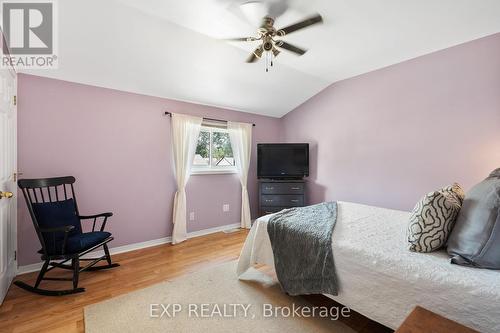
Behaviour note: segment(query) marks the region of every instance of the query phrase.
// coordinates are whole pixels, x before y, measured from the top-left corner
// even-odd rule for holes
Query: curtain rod
[[[214,121],[218,122],[222,122],[226,123],[228,122],[227,120],[223,120],[211,118],[203,117],[204,120]],[[165,114],[163,115],[166,115],[171,116],[172,114],[172,113],[167,111],[163,113]],[[253,127],[257,126],[254,124],[252,124]]]

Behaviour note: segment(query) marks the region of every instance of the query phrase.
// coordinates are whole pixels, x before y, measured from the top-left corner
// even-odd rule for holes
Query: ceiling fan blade
[[[268,15],[272,17],[276,18],[280,16],[285,13],[289,6],[288,2],[290,1],[288,0],[277,0],[270,2],[268,6]]]
[[[257,61],[258,60],[257,56],[253,53],[247,58],[246,62],[248,63],[252,63]]]
[[[227,38],[223,40],[230,41],[254,41],[258,39],[254,37],[241,37],[239,38]]]
[[[280,41],[276,41],[275,45],[278,47],[282,48],[291,52],[301,55],[305,54],[307,51],[307,50],[296,46],[286,42],[279,40]]]
[[[322,16],[318,14],[316,15],[311,17],[304,20],[288,26],[278,30],[277,33],[279,36],[283,36],[291,33],[296,31],[310,26],[315,24],[322,23],[323,21]]]
[[[255,62],[259,59],[261,58],[263,52],[263,48],[262,46],[258,46],[260,47],[256,48],[246,61],[247,63],[251,63]]]

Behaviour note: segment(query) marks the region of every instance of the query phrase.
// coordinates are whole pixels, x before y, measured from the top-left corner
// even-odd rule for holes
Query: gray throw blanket
[[[337,216],[337,202],[326,202],[316,205],[286,209],[273,216],[268,222],[267,229],[271,242],[274,257],[275,267],[278,279],[284,291],[291,295],[320,294],[326,294],[337,295],[337,282],[334,265],[332,245],[332,235]]]

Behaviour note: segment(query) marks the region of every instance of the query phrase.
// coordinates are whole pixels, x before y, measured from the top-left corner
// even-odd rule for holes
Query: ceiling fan
[[[278,56],[280,49],[284,49],[293,53],[299,56],[306,54],[307,50],[284,41],[278,38],[280,38],[294,32],[323,22],[322,16],[318,14],[315,15],[293,24],[280,29],[274,28],[275,18],[271,16],[265,16],[262,20],[262,25],[258,28],[256,37],[231,38],[226,40],[233,41],[246,41],[250,42],[257,41],[261,41],[261,43],[253,52],[246,61],[248,63],[252,63],[258,61],[266,51],[266,71],[268,71],[268,63],[273,66],[272,58]]]

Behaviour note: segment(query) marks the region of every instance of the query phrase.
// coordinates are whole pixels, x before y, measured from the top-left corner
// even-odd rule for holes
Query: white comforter
[[[334,231],[332,244],[339,287],[339,296],[325,295],[364,315],[393,329],[397,328],[417,304],[430,310],[482,332],[500,332],[500,271],[487,270],[464,267],[450,264],[447,254],[441,251],[428,254],[414,253],[407,250],[406,231],[409,213],[405,212],[345,202],[338,202],[338,216]],[[238,264],[238,276],[242,275],[253,264],[266,264],[274,267],[273,255],[267,231],[267,222],[271,214],[256,220],[245,242]]]

